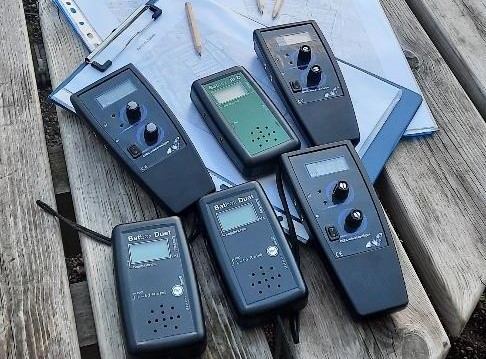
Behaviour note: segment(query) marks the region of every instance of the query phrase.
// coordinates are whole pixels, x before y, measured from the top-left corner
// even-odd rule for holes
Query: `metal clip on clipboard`
[[[139,31],[133,35],[121,50],[116,54],[112,60],[108,60],[101,64],[93,59],[101,52],[114,40],[122,33],[137,19],[146,11],[149,10],[153,12],[152,16],[152,20],[155,21],[162,15],[162,10],[158,7],[154,5],[155,0],[151,0],[137,10],[120,25],[120,27],[115,30],[109,35],[107,39],[100,44],[84,61],[100,72],[104,72],[111,66],[113,61],[128,47],[132,40],[141,34],[146,28],[152,24],[152,22],[149,23]]]

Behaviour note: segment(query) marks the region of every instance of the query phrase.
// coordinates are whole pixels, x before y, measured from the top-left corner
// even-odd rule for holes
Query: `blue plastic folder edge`
[[[390,81],[340,59],[339,61],[366,73],[402,90],[402,94],[400,100],[395,107],[383,126],[362,158],[363,165],[367,171],[371,181],[374,183],[382,171],[386,163],[392,154],[421,105],[424,100],[421,95],[404,87]]]

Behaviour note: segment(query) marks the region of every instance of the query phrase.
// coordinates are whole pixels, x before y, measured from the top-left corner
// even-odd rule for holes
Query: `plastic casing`
[[[219,276],[230,302],[237,321],[242,327],[252,327],[267,322],[279,314],[287,314],[300,310],[307,304],[308,292],[306,285],[279,223],[269,202],[263,190],[258,182],[249,182],[232,188],[206,196],[200,200],[199,207],[200,217],[204,225],[206,243],[213,258],[217,265]],[[250,194],[254,194],[263,211],[266,222],[249,225],[242,233],[223,238],[212,208],[215,204],[235,199]],[[279,255],[274,257],[267,255],[266,251],[267,245],[279,247]],[[281,278],[277,278],[277,273],[281,273]],[[263,283],[258,285],[258,279]],[[267,285],[273,287],[267,290]],[[269,232],[274,233],[267,237]]]
[[[325,144],[343,140],[350,140],[355,145],[359,144],[360,134],[352,102],[344,78],[334,55],[322,32],[314,20],[288,24],[254,30],[253,34],[255,51],[271,80],[303,134],[312,146]],[[337,76],[343,92],[343,96],[300,104],[296,101],[288,80],[282,75],[282,71],[277,66],[275,58],[266,42],[265,38],[271,33],[279,34],[290,33],[298,26],[311,26],[319,38],[331,62],[333,70]]]
[[[231,68],[196,81],[193,83],[191,91],[191,98],[196,107],[213,134],[242,175],[248,178],[254,178],[268,173],[275,169],[279,156],[284,153],[295,150],[300,148],[300,141],[285,119],[268,96],[245,68],[240,66],[236,66]],[[233,130],[228,122],[223,118],[221,113],[212,102],[210,97],[204,87],[204,85],[232,75],[241,72],[274,116],[278,123],[290,138],[285,142],[281,142],[277,145],[269,149],[252,156],[245,147],[235,135]]]
[[[408,303],[408,296],[395,245],[382,206],[354,148],[349,140],[311,148],[282,155],[281,160],[284,180],[296,202],[298,210],[303,217],[310,236],[323,256],[323,260],[351,307],[353,314],[359,317],[372,316],[395,311],[405,307]],[[369,226],[377,227],[368,230],[383,233],[388,245],[367,250],[363,246],[359,249],[355,248],[352,241],[341,245],[338,241],[330,242],[327,233],[323,231],[320,221],[331,224],[337,223],[337,219],[326,217],[321,211],[325,204],[320,203],[321,208],[312,208],[309,201],[309,194],[315,190],[310,183],[301,183],[294,167],[302,166],[302,162],[308,160],[307,156],[326,151],[336,151],[347,156],[353,160],[352,168],[344,174],[338,174],[333,180],[343,177],[353,186],[366,189],[365,193],[354,193],[355,199],[366,216],[370,217]],[[347,246],[353,253],[343,253],[343,258],[337,258],[335,252],[339,250],[339,246]],[[351,204],[344,207],[354,208]],[[332,153],[333,158],[336,152]]]
[[[114,228],[112,234],[115,275],[118,300],[128,352],[136,357],[151,358],[169,357],[184,358],[200,355],[206,347],[206,333],[200,295],[189,249],[186,240],[181,222],[177,216],[149,221],[119,225]],[[134,236],[138,233],[146,234],[150,230],[160,230],[164,228],[173,228],[177,233],[174,240],[174,245],[178,250],[178,257],[160,261],[160,267],[152,267],[136,269],[129,268],[130,258],[128,249],[127,232]],[[160,313],[148,314],[149,309],[156,311],[169,310],[167,302],[171,300],[180,300],[172,303],[177,311],[185,312],[178,326],[192,328],[189,332],[181,333],[174,332],[174,335],[157,338],[148,338],[141,340],[141,332],[148,328],[141,328],[148,325],[146,316],[162,315]],[[187,304],[183,297],[177,298],[171,296],[170,290],[173,280],[181,276],[184,280],[184,293]],[[166,292],[165,296],[155,296],[148,298],[140,299],[140,302],[133,300],[135,287],[138,293],[144,289],[150,293],[159,293],[154,287]],[[167,321],[149,324],[162,327],[163,323],[173,322],[167,317]],[[159,282],[151,280],[153,276],[160,278]],[[156,337],[151,327],[147,330]],[[165,299],[165,308],[161,306]],[[141,282],[131,282],[136,279]]]
[[[78,115],[85,119],[97,136],[101,138],[105,144],[115,156],[132,174],[137,181],[167,210],[172,213],[179,213],[193,204],[206,194],[214,191],[215,187],[200,157],[191,141],[175,116],[155,90],[133,65],[129,64],[74,94],[71,97],[71,101]],[[149,119],[163,126],[164,121],[169,121],[176,130],[185,143],[185,147],[161,160],[143,173],[133,160],[115,141],[111,135],[104,129],[99,120],[105,113],[93,105],[88,105],[84,95],[91,91],[95,95],[98,87],[117,77],[121,81],[128,79],[136,79],[137,83],[141,83],[142,87],[137,91],[144,91],[146,96],[152,96],[157,106],[148,105]],[[154,103],[150,98],[150,104]]]

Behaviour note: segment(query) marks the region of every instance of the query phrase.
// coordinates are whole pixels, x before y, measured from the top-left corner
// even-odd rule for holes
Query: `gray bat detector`
[[[324,36],[315,21],[307,21],[254,30],[254,44],[255,50],[268,75],[303,134],[312,146],[325,144],[342,140],[351,140],[355,146],[359,143],[360,134],[352,102],[345,81],[335,57]]]
[[[71,100],[77,114],[86,120],[96,135],[102,139],[105,145],[144,188],[165,208],[172,213],[179,213],[189,207],[203,196],[215,190],[214,185],[200,157],[191,141],[173,113],[155,90],[133,65],[129,64],[72,95]]]
[[[292,314],[303,308],[307,302],[308,292],[300,271],[271,205],[262,188],[257,182],[250,182],[203,197],[199,203],[199,213],[205,229],[205,237],[211,253],[218,267],[220,276],[230,300],[237,322],[244,327],[256,326],[272,319],[278,315]]]
[[[300,213],[303,218],[309,234],[322,254],[325,263],[350,304],[354,314],[361,317],[387,313],[403,308],[408,302],[407,292],[394,242],[382,207],[371,183],[351,142],[345,141],[337,143],[311,148],[282,155],[282,169],[284,181],[290,190]]]
[[[120,225],[114,228],[112,234],[113,251],[117,292],[128,352],[138,357],[155,357],[186,358],[200,355],[206,347],[206,333],[200,296],[189,250],[181,222],[178,216],[156,220]]]

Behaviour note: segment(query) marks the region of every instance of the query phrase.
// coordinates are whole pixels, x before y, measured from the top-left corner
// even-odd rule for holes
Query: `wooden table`
[[[446,332],[453,336],[459,335],[483,291],[486,278],[485,210],[486,196],[486,126],[474,104],[483,112],[480,94],[485,85],[480,63],[486,48],[482,42],[482,33],[471,25],[485,21],[486,13],[472,1],[442,0],[381,0],[382,4],[402,46],[411,60],[415,74],[440,129],[439,133],[424,138],[403,140],[387,165],[377,187],[386,210],[397,233],[395,237],[410,298],[410,305],[400,312],[378,319],[356,322],[350,317],[326,271],[314,252],[306,247],[302,254],[302,269],[310,290],[309,304],[302,312],[301,344],[294,346],[287,340],[286,353],[296,358],[444,358],[450,346]],[[103,233],[108,233],[118,223],[155,218],[162,213],[94,137],[84,123],[68,112],[59,109],[58,113],[71,191],[78,222]],[[262,329],[242,330],[235,324],[202,240],[198,238],[191,246],[199,279],[208,332],[208,347],[203,358],[270,358],[271,354]],[[115,295],[111,250],[82,237],[82,246],[101,357],[106,358],[126,357]],[[53,86],[58,86],[86,56],[85,50],[50,0],[39,0],[41,22]],[[76,353],[76,341],[72,339],[72,309],[66,300],[60,304],[61,321],[57,323],[71,335],[56,341],[59,346]],[[26,47],[25,26],[18,0],[6,6],[22,22],[21,35],[10,34],[5,44],[19,51],[12,39],[20,37]],[[13,357],[9,348],[15,347],[1,329],[5,321],[0,313],[0,343],[5,343],[7,357]],[[462,38],[463,33],[476,35],[469,40],[481,49],[473,52]],[[463,15],[459,18],[447,17],[450,8]],[[30,332],[26,322],[16,322],[20,330]],[[33,343],[25,336],[18,341],[28,347]],[[27,86],[32,97],[36,96],[32,81]],[[29,68],[29,55],[24,55],[23,62]],[[66,285],[63,281],[61,293],[65,299]],[[37,322],[52,322],[38,315]],[[39,345],[49,341],[49,337],[41,337]],[[0,198],[13,202],[11,197],[0,194]],[[0,238],[0,249],[8,242]],[[11,21],[0,25],[7,29]],[[8,293],[9,301],[17,296]]]
[[[55,200],[42,124],[41,114],[26,24],[21,0],[8,0],[8,7],[4,2],[0,7],[0,122],[0,358],[81,358],[77,337],[59,226],[54,219],[46,217],[36,206],[35,199],[41,199],[52,204]]]

